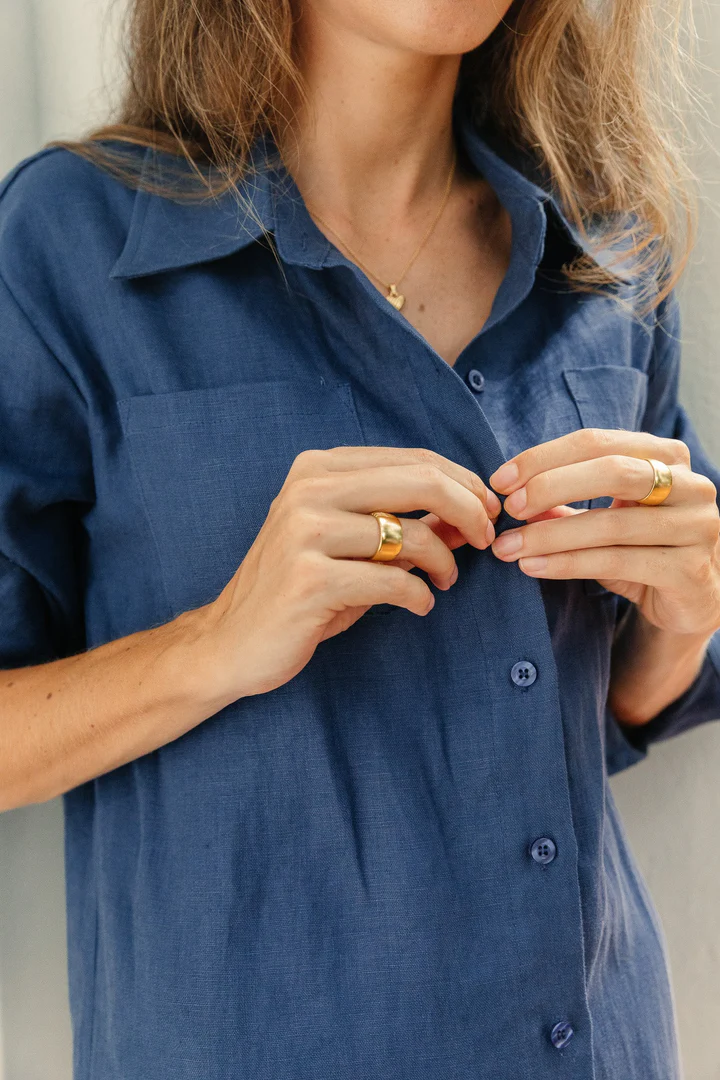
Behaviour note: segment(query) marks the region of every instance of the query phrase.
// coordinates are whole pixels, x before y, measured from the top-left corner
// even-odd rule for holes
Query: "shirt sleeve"
[[[653,349],[648,372],[648,398],[642,429],[664,437],[677,438],[686,443],[690,451],[692,470],[710,478],[718,490],[718,499],[720,503],[720,469],[708,456],[684,408],[678,400],[681,349],[680,345],[681,325],[680,305],[674,289],[658,307]],[[647,723],[636,727],[622,726],[607,705],[606,710],[606,756],[609,774],[615,773],[643,759],[652,743],[666,739],[711,720],[720,718],[720,630],[712,636],[700,673],[688,689]],[[621,597],[618,606],[618,621],[625,614],[630,602]]]
[[[85,536],[81,516],[92,501],[92,470],[85,402],[76,384],[41,338],[14,297],[9,286],[0,278],[0,515],[0,668],[13,668],[70,655],[84,649],[83,597]]]

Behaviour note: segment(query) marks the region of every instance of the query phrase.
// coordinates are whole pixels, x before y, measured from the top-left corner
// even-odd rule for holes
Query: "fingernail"
[[[453,585],[456,581],[458,577],[459,570],[458,569],[457,563],[456,563],[453,570],[452,574],[449,580],[450,585]]]
[[[510,530],[503,533],[495,542],[493,546],[494,553],[498,555],[508,555],[520,550],[523,544],[523,537],[521,531],[517,530]]]
[[[497,491],[502,491],[512,486],[519,478],[519,470],[516,462],[507,462],[498,469],[488,480]]]
[[[495,530],[492,522],[488,522],[485,535],[488,545],[492,543],[495,537]]]
[[[513,516],[519,516],[524,510],[527,504],[527,492],[526,488],[521,488],[509,495],[505,502],[505,510]]]
[[[491,490],[487,488],[486,505],[488,512],[491,516],[497,516],[501,509],[501,504],[499,499],[495,493]]]
[[[427,607],[424,613],[424,614],[428,614],[431,611],[435,604],[435,598],[434,593],[431,597],[430,602]]]
[[[546,556],[537,556],[520,559],[517,563],[523,571],[531,572],[535,572],[543,570],[547,567],[548,560]]]

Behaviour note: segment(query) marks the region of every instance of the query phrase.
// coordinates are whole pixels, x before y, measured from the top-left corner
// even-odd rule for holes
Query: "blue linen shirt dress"
[[[606,777],[642,759],[652,743],[720,716],[720,636],[714,638],[696,683],[646,726],[625,733],[606,706],[611,642],[625,603],[593,581],[543,581],[468,545],[456,550],[460,578],[424,619],[390,605],[376,606],[347,631],[321,644],[307,667],[283,687],[236,702],[167,745],[64,794],[69,967],[76,1080],[679,1080],[675,1023],[662,928],[623,831]],[[720,482],[678,400],[680,311],[674,292],[643,326],[609,298],[561,288],[558,268],[583,246],[551,195],[463,113],[456,117],[456,136],[512,216],[512,258],[487,322],[451,368],[313,223],[290,176],[264,159],[270,137],[259,140],[244,211],[231,196],[189,205],[133,189],[64,149],[48,148],[17,166],[0,188],[0,667],[10,668],[68,655],[157,624],[215,598],[244,558],[297,452],[343,444],[429,447],[487,477],[511,454],[583,426],[647,430],[687,441],[695,469]],[[141,150],[149,173],[163,163]],[[502,512],[497,530],[518,524]]]

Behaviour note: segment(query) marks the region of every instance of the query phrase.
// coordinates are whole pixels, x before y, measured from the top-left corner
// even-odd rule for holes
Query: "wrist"
[[[682,633],[662,629],[649,622],[637,608],[633,607],[620,627],[613,648],[609,703],[617,719],[628,726],[637,726],[648,722],[689,688],[701,671],[712,633]]]
[[[245,692],[231,676],[235,674],[236,665],[231,663],[221,640],[219,614],[215,601],[197,608],[184,612],[174,620],[179,634],[179,644],[175,658],[178,674],[188,698],[194,702],[198,709],[209,716],[244,696]]]
[[[623,631],[632,637],[635,647],[665,648],[668,656],[688,657],[698,652],[704,652],[716,629],[693,632],[683,632],[661,628],[648,620],[636,606],[632,604],[628,619],[621,628],[618,637],[622,636]]]

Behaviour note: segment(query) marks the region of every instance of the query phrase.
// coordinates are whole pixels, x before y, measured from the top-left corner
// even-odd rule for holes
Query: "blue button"
[[[511,680],[518,686],[524,687],[532,685],[535,681],[537,677],[537,670],[534,664],[528,661],[519,661],[512,666],[511,673]]]
[[[550,1033],[550,1038],[554,1046],[559,1049],[565,1046],[574,1033],[572,1026],[568,1022],[564,1021],[555,1024]]]
[[[484,389],[485,381],[483,374],[478,369],[471,369],[467,375],[467,380],[469,385],[475,392],[479,392]]]
[[[542,865],[546,865],[555,859],[557,852],[556,845],[552,839],[545,837],[541,837],[534,841],[530,848],[530,853],[534,861]]]

